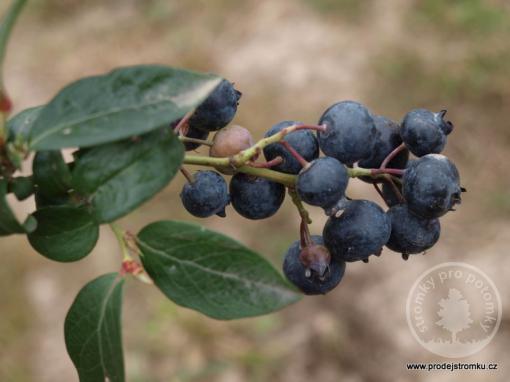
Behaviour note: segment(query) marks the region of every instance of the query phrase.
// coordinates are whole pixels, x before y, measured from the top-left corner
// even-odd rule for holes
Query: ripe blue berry
[[[283,264],[283,271],[288,280],[290,281],[304,293],[310,295],[324,294],[336,287],[343,277],[345,270],[345,262],[331,257],[329,264],[326,268],[319,271],[314,270],[309,267],[305,266],[302,260],[302,250],[299,239],[293,243],[288,250],[285,256]],[[314,234],[311,239],[316,246],[320,246],[325,250],[322,237]]]
[[[262,178],[252,176],[241,173],[238,173],[232,177],[230,184],[230,191],[231,201],[234,208],[241,216],[250,219],[262,219],[267,218],[275,214],[283,202],[285,195],[285,187],[281,184]]]
[[[446,136],[452,131],[453,127],[450,121],[443,120],[446,111],[435,113],[425,109],[416,109],[411,111],[404,117],[400,131],[401,137],[408,149],[415,155],[419,157],[427,154],[436,153],[440,153],[443,149],[447,140]]]
[[[345,261],[351,261],[364,260],[373,254],[378,255],[390,237],[391,229],[391,223],[389,218],[383,210],[376,204],[370,201],[364,200],[354,200],[349,202],[340,217],[333,216],[328,219],[323,231],[323,236],[325,244],[333,256]]]
[[[180,195],[183,205],[188,212],[194,216],[203,218],[211,216],[215,214],[222,217],[225,217],[225,208],[229,201],[229,197],[226,183],[223,177],[219,174],[213,171],[199,171],[194,174],[194,181],[185,184]]]
[[[326,124],[326,131],[318,133],[319,143],[320,148],[326,155],[337,159],[344,164],[349,165],[369,157],[373,151],[377,135],[377,131],[373,120],[367,108],[359,103],[352,101],[344,101],[335,104],[328,108],[321,117],[319,124]]]
[[[461,202],[461,195],[462,189],[459,183],[459,174],[454,164],[445,156],[438,154],[428,154],[410,163],[406,170],[402,179],[403,183],[403,195],[408,204],[409,209],[414,213],[422,217],[430,219],[442,216],[452,209],[456,204]]]
[[[386,157],[396,148],[402,143],[399,130],[400,129],[398,124],[387,118],[382,116],[374,116],[373,118],[377,132],[374,148],[369,157],[363,159],[358,163],[360,167],[367,168],[379,168]],[[396,155],[388,164],[387,167],[389,168],[404,169],[408,160],[409,154],[408,150],[403,150]]]
[[[306,161],[311,161],[319,157],[319,149],[318,142],[314,134],[309,130],[297,130],[285,136],[284,140],[290,144]],[[267,146],[263,149],[264,155],[267,161],[270,161],[279,156],[283,159],[282,163],[272,167],[273,170],[291,174],[297,174],[301,170],[302,166],[289,152],[285,147],[278,143],[274,143]],[[281,131],[282,129],[293,125],[300,124],[300,122],[292,121],[283,121],[273,126],[265,133],[264,137],[269,137]]]
[[[220,130],[232,121],[236,113],[239,100],[242,94],[234,88],[233,84],[225,80],[223,80],[200,106],[195,111],[189,120],[189,126],[194,129],[199,129],[207,131],[213,131]]]
[[[406,204],[396,205],[390,208],[387,213],[391,221],[391,234],[386,246],[392,250],[405,255],[421,253],[430,248],[438,241],[440,234],[440,223],[438,219],[428,219],[422,218],[412,213]]]
[[[331,157],[322,157],[312,161],[309,166],[301,170],[297,178],[296,189],[299,195],[303,201],[311,205],[318,206],[327,209],[333,207],[339,200],[343,198],[349,179],[345,166],[336,159]]]

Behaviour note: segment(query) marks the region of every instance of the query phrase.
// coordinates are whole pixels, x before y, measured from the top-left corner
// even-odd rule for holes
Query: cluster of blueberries
[[[267,162],[275,162],[270,169],[297,176],[295,191],[304,203],[322,208],[329,217],[321,236],[309,235],[307,223],[301,222],[301,239],[292,244],[285,255],[283,270],[287,278],[306,294],[325,294],[339,284],[344,274],[346,263],[361,260],[367,262],[370,255],[380,255],[383,246],[402,254],[405,260],[409,255],[422,253],[433,246],[440,237],[440,224],[438,218],[453,210],[465,189],[460,186],[459,174],[454,164],[441,153],[454,126],[444,119],[446,111],[436,113],[421,108],[408,112],[400,125],[382,116],[373,115],[363,104],[351,101],[342,101],[334,104],[325,111],[318,122],[324,128],[315,132],[308,129],[295,130],[284,136],[283,141],[265,146],[262,151]],[[229,187],[222,175],[215,171],[199,171],[188,177],[180,196],[187,211],[196,217],[225,216],[225,207],[230,203],[239,214],[249,219],[265,219],[276,213],[285,198],[285,185],[273,181],[224,168],[217,168],[221,173],[233,174]],[[241,95],[230,82],[224,80],[191,117],[181,135],[205,141],[211,132],[216,131],[209,153],[210,157],[230,157],[253,145],[252,137],[247,130],[239,126],[226,127],[234,117]],[[368,200],[352,200],[345,195],[349,179],[349,170],[357,167],[381,170],[359,179],[374,185],[389,208],[386,212],[377,204]],[[299,125],[298,121],[284,121],[273,126],[266,132],[265,137],[271,136],[290,126]],[[200,145],[200,141],[185,141],[186,150],[194,150]]]

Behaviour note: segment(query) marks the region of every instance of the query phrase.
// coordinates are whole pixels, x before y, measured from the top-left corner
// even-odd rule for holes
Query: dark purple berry
[[[454,164],[445,156],[438,154],[428,154],[410,163],[407,168],[402,179],[403,183],[403,195],[411,211],[418,215],[429,219],[443,216],[457,204],[461,202],[461,195],[462,189],[460,185],[459,174]]]
[[[387,213],[391,221],[391,234],[386,246],[393,251],[408,255],[421,253],[432,247],[438,241],[440,234],[440,223],[438,219],[426,219],[413,214],[405,203],[400,205],[396,205],[390,208]]]
[[[285,136],[284,140],[290,144],[306,161],[311,161],[319,157],[319,148],[317,139],[313,133],[309,130],[297,130]],[[301,164],[297,161],[285,147],[278,143],[274,143],[267,146],[263,149],[264,155],[267,161],[270,161],[279,156],[283,159],[282,163],[272,167],[273,170],[291,174],[298,174],[302,168]],[[275,125],[265,133],[264,137],[269,137],[279,132],[284,128],[301,123],[294,121],[284,121]]]
[[[452,131],[453,126],[450,122],[443,119],[446,111],[435,113],[425,109],[416,109],[409,112],[404,118],[402,122],[400,134],[403,141],[408,149],[415,155],[419,157],[433,153],[440,153],[446,145],[447,138],[445,137]]]
[[[219,174],[213,171],[197,171],[193,177],[193,181],[185,184],[180,195],[183,205],[188,212],[194,216],[203,218],[211,216],[215,214],[222,217],[225,217],[225,208],[229,201],[229,197],[226,183],[223,177]]]
[[[190,128],[204,130],[209,132],[220,130],[231,122],[236,113],[239,100],[242,94],[234,88],[233,84],[224,79],[221,82],[208,97],[195,111],[189,120],[189,124]]]
[[[347,171],[344,165],[334,158],[328,157],[322,157],[311,162],[307,168],[302,169],[297,178],[296,189],[302,200],[306,203],[326,209],[333,207],[339,200],[343,198],[349,179]]]
[[[249,219],[262,219],[267,218],[275,214],[282,204],[285,197],[285,188],[282,184],[270,181],[266,179],[241,173],[238,173],[232,177],[230,184],[230,194],[232,205],[237,212],[242,216]]]
[[[379,205],[367,200],[354,200],[349,202],[339,217],[333,216],[328,219],[323,231],[323,236],[325,244],[333,256],[345,261],[354,261],[367,259],[371,255],[379,254],[390,237],[391,229],[391,223],[389,218]]]
[[[344,164],[349,165],[369,157],[373,152],[377,136],[377,131],[373,119],[366,107],[357,102],[351,101],[344,101],[335,104],[328,108],[321,117],[319,124],[326,124],[326,131],[318,133],[319,143],[320,148],[326,155],[337,159]]]

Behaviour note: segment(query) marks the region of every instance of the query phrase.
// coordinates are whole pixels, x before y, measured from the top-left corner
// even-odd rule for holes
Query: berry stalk
[[[3,68],[5,60],[6,50],[8,41],[16,21],[24,6],[27,0],[14,0],[8,10],[0,25],[0,147],[4,146],[7,139],[6,122],[9,114],[12,108],[12,104],[8,96],[4,85],[3,72]]]
[[[192,138],[181,135],[177,137],[181,142],[185,142],[194,143],[211,147],[213,144],[211,141]]]
[[[232,157],[231,163],[236,167],[240,167],[244,165],[249,161],[255,156],[262,151],[262,149],[270,144],[275,143],[282,141],[284,137],[294,131],[306,129],[314,130],[319,131],[323,131],[327,128],[323,125],[316,125],[298,124],[287,127],[283,129],[279,132],[269,137],[264,138],[257,142],[256,144],[249,148]]]
[[[398,146],[392,151],[391,151],[383,161],[381,164],[380,169],[386,169],[387,166],[390,161],[394,158],[402,151],[406,149],[406,147],[404,143],[403,143]]]
[[[289,187],[295,187],[297,176],[263,168],[257,168],[246,165],[237,168],[231,158],[220,158],[195,155],[185,155],[183,163],[190,165],[196,165],[209,167],[226,168],[233,168],[238,172],[260,177],[283,184]],[[387,174],[396,174],[401,175],[404,170],[392,169],[382,169],[348,168],[347,170],[349,177],[354,178],[365,177],[382,178],[386,178]],[[251,150],[251,148],[245,151]]]
[[[278,142],[287,149],[290,153],[299,163],[303,168],[306,168],[311,164],[303,158],[287,141],[282,140],[282,141]]]
[[[308,212],[305,208],[295,188],[291,187],[288,188],[288,193],[291,197],[292,201],[296,207],[302,220],[305,224],[311,224],[312,222]]]
[[[110,227],[116,238],[119,244],[122,256],[120,275],[130,274],[141,282],[148,284],[153,284],[153,281],[148,276],[142,266],[132,257],[131,252],[135,252],[136,245],[134,239],[131,234],[121,228],[113,222]]]
[[[277,157],[269,161],[260,163],[254,162],[249,164],[249,166],[256,168],[271,168],[282,163],[283,162],[283,158],[280,156]]]

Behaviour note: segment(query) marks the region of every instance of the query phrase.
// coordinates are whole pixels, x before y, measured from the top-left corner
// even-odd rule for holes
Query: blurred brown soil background
[[[198,1],[130,0],[31,0],[13,36],[6,66],[6,83],[18,111],[47,102],[63,85],[80,77],[106,72],[114,67],[143,63],[156,63],[214,72],[234,81],[244,95],[235,122],[249,128],[257,139],[273,124],[286,118],[315,123],[325,108],[338,100],[353,99],[363,102],[374,112],[399,120],[411,107],[448,108],[448,116],[456,125],[445,152],[457,165],[467,192],[459,211],[442,218],[442,240],[424,256],[416,256],[404,263],[398,255],[388,251],[366,263],[349,264],[343,283],[326,297],[310,297],[274,315],[229,322],[216,321],[174,305],[153,288],[131,281],[127,285],[123,316],[125,353],[128,381],[322,381],[510,381],[509,277],[510,185],[508,174],[510,159],[510,2],[503,0],[385,0],[281,0],[202,0]],[[65,350],[62,325],[67,310],[81,286],[98,275],[119,268],[119,254],[111,232],[103,228],[100,242],[92,255],[75,264],[56,264],[34,253],[23,236],[0,239],[0,382],[46,382],[78,380]],[[503,319],[497,336],[485,350],[461,361],[500,363],[498,372],[407,372],[405,363],[447,361],[428,352],[415,342],[405,320],[405,302],[409,289],[418,276],[429,267],[448,261],[465,261],[481,268],[495,281],[503,301]],[[199,222],[210,228],[228,234],[265,255],[279,268],[287,246],[298,237],[298,218],[289,199],[277,215],[265,221],[246,221],[229,208],[226,219],[210,218]],[[185,213],[178,196],[183,180],[179,175],[170,187],[120,223],[135,233],[146,224],[159,219],[196,220]],[[351,197],[378,199],[371,186],[352,180],[348,192]],[[312,208],[312,233],[320,233],[326,218],[321,211]],[[27,214],[33,206],[31,201],[16,207],[20,215]],[[4,12],[9,2],[1,1],[0,12]]]

